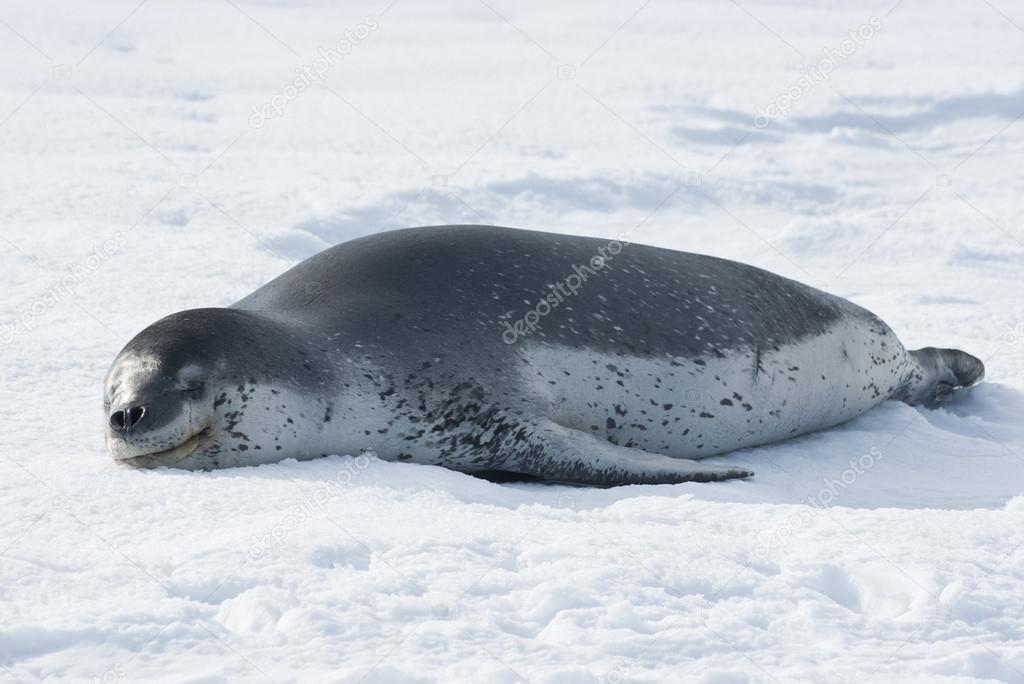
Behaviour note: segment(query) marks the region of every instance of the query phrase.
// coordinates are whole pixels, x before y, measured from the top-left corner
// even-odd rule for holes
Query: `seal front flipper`
[[[621,447],[581,431],[565,427],[545,418],[533,418],[525,421],[507,433],[498,448],[501,453],[504,469],[539,478],[546,481],[595,486],[615,486],[631,484],[669,484],[687,482],[707,482],[753,476],[752,472],[738,467],[718,466],[651,453],[635,448]]]

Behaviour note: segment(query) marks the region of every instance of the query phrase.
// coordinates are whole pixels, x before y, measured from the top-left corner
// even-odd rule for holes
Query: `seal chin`
[[[172,465],[186,458],[203,446],[207,445],[212,439],[212,429],[207,427],[202,429],[177,446],[168,449],[140,454],[136,453],[112,454],[115,461],[122,464],[138,467],[156,467],[162,465]]]

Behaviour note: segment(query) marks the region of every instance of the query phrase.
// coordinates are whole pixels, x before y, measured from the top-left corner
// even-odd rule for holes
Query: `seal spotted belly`
[[[301,263],[230,307],[189,310],[168,316],[139,333],[115,359],[105,383],[107,445],[115,459],[135,466],[207,469],[373,450],[382,459],[441,465],[470,473],[507,473],[552,481],[599,485],[718,480],[751,475],[741,468],[701,463],[698,459],[838,425],[891,398],[918,405],[938,402],[982,379],[982,362],[962,351],[931,348],[906,351],[890,328],[870,312],[846,300],[751,266],[713,257],[614,241],[487,226],[438,226],[381,233],[335,246]]]

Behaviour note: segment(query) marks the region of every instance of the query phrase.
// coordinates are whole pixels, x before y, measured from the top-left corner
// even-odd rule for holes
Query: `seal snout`
[[[109,424],[111,429],[116,433],[123,434],[127,434],[141,422],[146,413],[146,407],[141,405],[127,407],[114,411],[109,418]]]

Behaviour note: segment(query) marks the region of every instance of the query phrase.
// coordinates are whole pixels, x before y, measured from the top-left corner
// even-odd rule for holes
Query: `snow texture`
[[[345,3],[224,0],[62,2],[7,0],[0,5],[0,417],[0,681],[538,682],[1024,682],[1024,297],[1024,177],[1018,171],[1024,147],[1024,8],[1011,0],[563,2],[389,0]],[[935,412],[891,402],[837,429],[724,457],[758,472],[751,481],[598,490],[520,484],[498,485],[434,467],[387,463],[355,455],[209,473],[128,470],[112,465],[102,444],[101,378],[128,337],[165,314],[190,307],[227,305],[324,246],[388,228],[434,223],[488,223],[609,237],[628,230],[636,241],[739,259],[842,295],[880,314],[909,346],[957,346],[985,359],[988,382]]]

